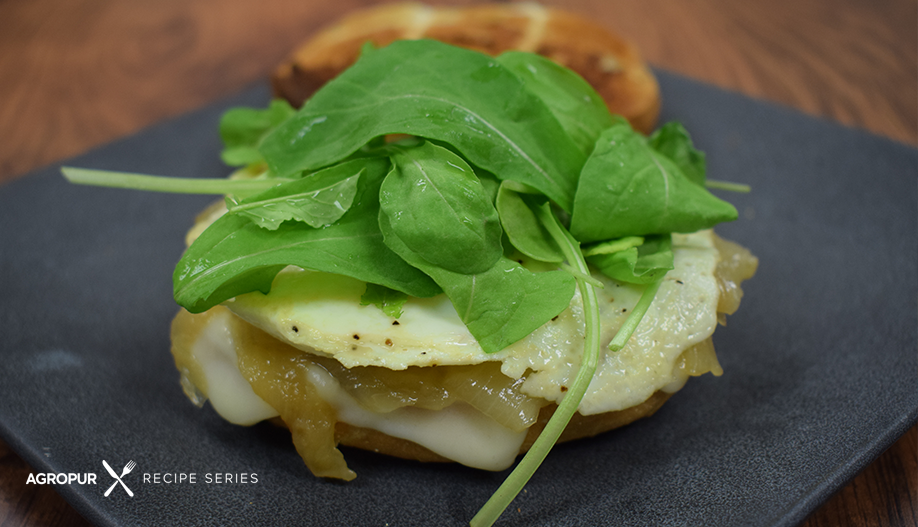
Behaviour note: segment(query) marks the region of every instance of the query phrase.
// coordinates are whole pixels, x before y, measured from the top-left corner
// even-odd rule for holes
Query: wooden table
[[[83,0],[77,3],[60,0],[5,1],[0,7],[0,183],[238,91],[262,78],[303,38],[349,9],[376,3],[368,0],[240,2],[228,0]],[[652,64],[755,97],[767,99],[914,145],[918,144],[918,7],[914,0],[775,0],[755,2],[724,0],[675,1],[579,0],[566,2],[545,0],[544,4],[561,6],[585,14],[635,41]],[[918,433],[915,427],[807,521],[806,527],[851,526],[918,526]],[[86,522],[53,491],[53,487],[24,485],[31,468],[0,441],[0,526],[9,527],[23,525],[82,526]]]

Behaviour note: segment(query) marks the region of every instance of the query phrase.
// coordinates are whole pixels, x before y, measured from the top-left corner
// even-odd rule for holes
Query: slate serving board
[[[762,261],[740,309],[714,337],[725,375],[694,379],[653,417],[601,436],[557,447],[502,519],[500,525],[735,526],[789,526],[799,523],[918,420],[916,317],[918,242],[918,152],[914,148],[660,71],[665,120],[681,120],[708,155],[710,178],[752,184],[752,194],[720,194],[738,206],[740,219],[717,232],[750,248]],[[405,462],[350,449],[344,453],[359,478],[347,484],[315,480],[304,467],[285,432],[264,424],[245,429],[224,423],[208,406],[198,410],[183,397],[169,353],[168,326],[176,308],[171,296],[171,271],[182,250],[185,230],[209,198],[70,186],[60,176],[56,164],[0,188],[0,436],[39,472],[97,473],[97,485],[61,484],[54,488],[91,522],[101,525],[465,525],[506,476],[455,466]],[[177,176],[222,177],[216,124],[223,109],[235,105],[264,106],[270,94],[261,84],[241,94],[92,151],[64,164]],[[123,478],[134,497],[117,488],[106,498],[102,493],[115,481],[102,467],[103,458],[118,472],[131,459],[138,466]],[[196,474],[196,483],[152,483],[155,474]]]

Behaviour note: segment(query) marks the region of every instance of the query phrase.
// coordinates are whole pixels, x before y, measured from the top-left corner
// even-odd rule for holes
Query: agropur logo
[[[39,485],[52,484],[57,484],[61,485],[65,484],[96,485],[97,475],[94,473],[61,473],[42,473],[34,474],[30,473],[27,479],[27,484],[35,484]],[[123,468],[120,475],[111,467],[107,461],[103,460],[102,463],[106,470],[115,480],[107,489],[104,493],[104,497],[108,497],[119,484],[129,496],[133,497],[134,495],[130,488],[124,483],[124,477],[132,471],[138,465],[131,459]]]
[[[209,471],[205,473],[189,472],[171,472],[161,472],[143,473],[139,482],[137,477],[133,478],[132,485],[167,485],[203,484],[208,485],[238,485],[259,484],[259,474],[252,472]],[[29,474],[26,483],[38,485],[99,485],[97,473],[59,473],[49,472],[47,473]],[[110,483],[104,482],[107,487],[103,495],[108,498],[112,493],[121,494],[114,491],[119,485],[127,495],[133,498],[135,494],[125,481],[126,476],[134,471],[138,466],[134,460],[128,461],[118,473],[106,460],[102,460],[102,465],[114,481]]]

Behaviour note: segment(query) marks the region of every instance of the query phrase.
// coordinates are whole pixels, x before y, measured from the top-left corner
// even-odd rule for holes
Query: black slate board
[[[661,72],[666,119],[682,120],[709,157],[709,177],[752,184],[751,195],[724,195],[738,207],[741,220],[718,229],[720,234],[748,246],[762,260],[758,274],[747,286],[743,307],[715,337],[725,376],[694,379],[653,417],[604,436],[557,447],[501,521],[501,525],[716,525],[787,526],[797,524],[908,429],[918,418],[916,319],[918,243],[918,152],[911,147]],[[346,448],[345,455],[360,477],[348,485],[312,479],[283,432],[265,424],[245,429],[224,423],[209,407],[198,410],[183,397],[169,353],[168,326],[176,308],[171,297],[171,273],[191,219],[211,198],[68,186],[53,165],[0,188],[0,435],[39,472],[97,473],[97,485],[62,484],[54,487],[89,520],[100,525],[463,525],[506,476],[454,466],[404,462]],[[242,104],[260,106],[268,101],[268,88],[260,87],[67,161],[70,165],[182,176],[222,176],[216,125],[223,108]],[[102,494],[114,481],[101,465],[104,458],[118,471],[131,459],[138,465],[123,481],[136,493],[132,499],[118,487],[108,498]],[[197,473],[196,484],[143,483],[143,473]],[[206,473],[256,474],[257,483],[206,483]]]

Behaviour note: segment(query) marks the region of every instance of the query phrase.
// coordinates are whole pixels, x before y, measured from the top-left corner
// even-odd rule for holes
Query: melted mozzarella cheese
[[[352,396],[323,368],[314,365],[309,367],[308,378],[320,397],[335,409],[338,421],[360,427],[373,429],[394,437],[412,441],[442,456],[470,467],[496,471],[505,469],[512,464],[526,436],[527,430],[515,431],[503,426],[467,404],[455,403],[441,410],[433,410],[411,407],[403,407],[384,413],[377,413],[367,410]],[[189,359],[194,364],[185,364],[203,373],[203,378],[192,380],[190,375],[183,375],[183,384],[194,393],[204,392],[216,412],[229,422],[242,425],[251,425],[280,414],[256,394],[238,367],[233,325],[243,323],[227,310],[216,309],[207,319],[191,346]],[[193,400],[204,401],[189,393]]]
[[[320,353],[333,357],[345,366],[380,366],[395,370],[416,366],[475,364],[487,361],[500,361],[502,372],[515,380],[531,371],[521,390],[528,395],[558,403],[578,372],[583,340],[583,310],[579,294],[575,294],[570,307],[524,339],[497,353],[485,354],[444,295],[428,299],[409,298],[397,322],[376,307],[359,305],[366,284],[343,276],[289,268],[278,275],[268,296],[258,292],[242,295],[226,304],[237,315],[281,340],[310,353]],[[719,286],[714,275],[719,257],[711,230],[687,235],[673,235],[674,269],[668,273],[649,310],[627,345],[616,354],[604,350],[641,295],[644,286],[620,283],[598,275],[605,287],[599,290],[603,352],[596,374],[578,410],[585,415],[624,409],[641,403],[658,390],[677,391],[687,378],[676,366],[681,352],[709,337],[715,329]]]
[[[251,425],[278,416],[278,412],[255,394],[249,382],[239,371],[235,345],[230,327],[232,314],[226,311],[217,311],[209,319],[191,348],[192,358],[203,373],[203,381],[198,381],[202,386],[194,386],[184,371],[182,382],[188,392],[192,387],[205,392],[213,407],[223,418],[232,423],[242,425]]]
[[[335,407],[338,420],[356,426],[374,429],[393,437],[410,440],[442,456],[470,467],[496,471],[508,468],[513,462],[527,434],[526,430],[516,432],[499,424],[467,404],[455,403],[441,410],[433,410],[411,407],[404,407],[385,413],[370,412],[344,390],[327,371],[319,367],[310,367],[309,380],[318,390],[321,397]]]

